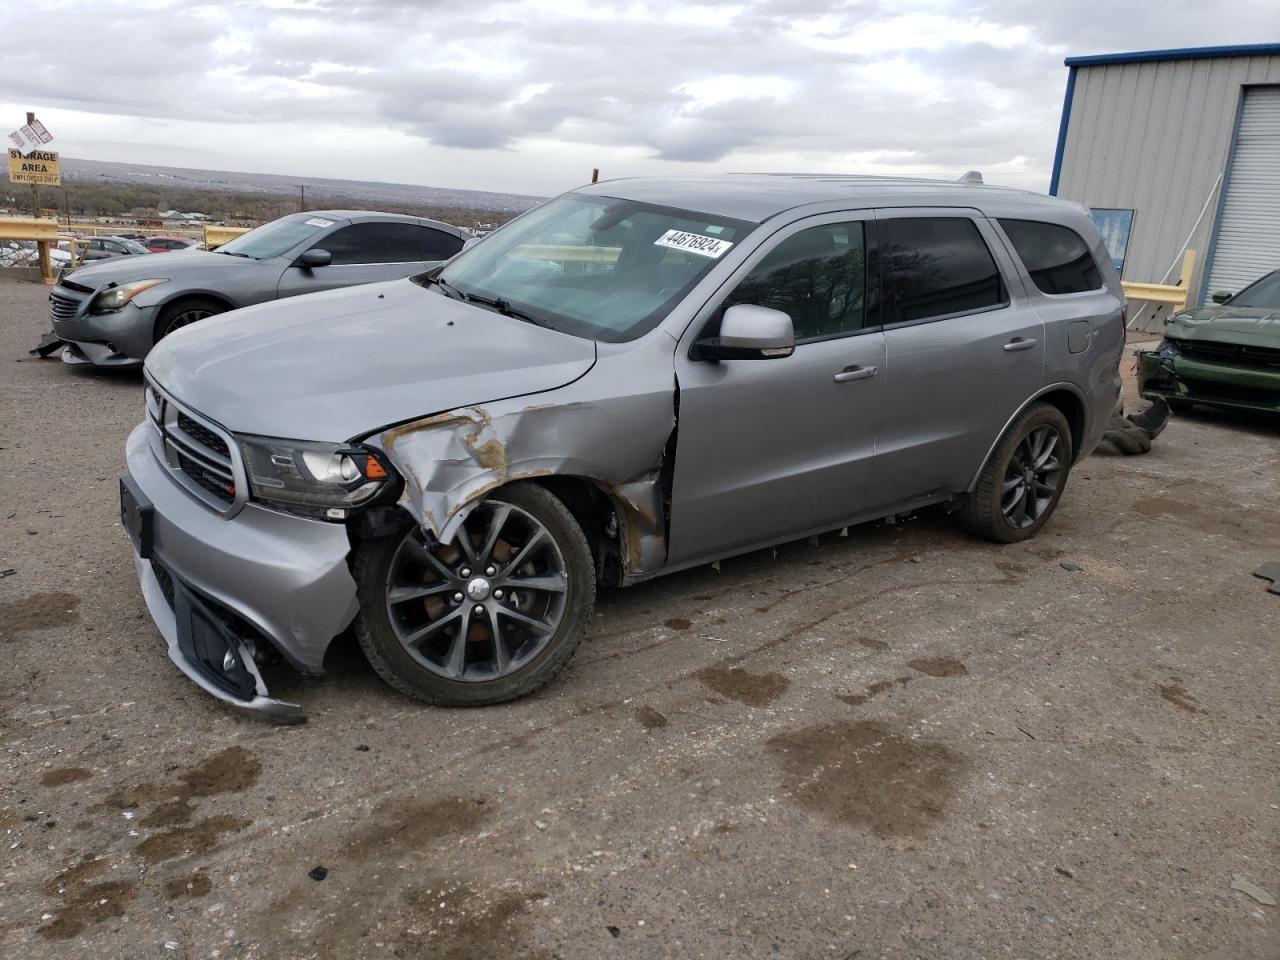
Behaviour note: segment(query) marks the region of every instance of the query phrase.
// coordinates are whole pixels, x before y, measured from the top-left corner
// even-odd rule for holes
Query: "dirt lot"
[[[4,281],[0,288],[0,571],[0,696],[0,956],[18,958],[678,957],[1269,958],[1280,956],[1280,911],[1232,888],[1234,874],[1280,895],[1280,600],[1250,571],[1280,556],[1280,431],[1265,423],[1204,414],[1175,421],[1145,458],[1092,458],[1077,467],[1057,517],[1036,541],[1002,548],[965,538],[940,514],[851,530],[602,596],[592,632],[562,681],[528,702],[468,712],[419,708],[388,690],[344,639],[330,680],[284,679],[274,691],[301,700],[311,722],[283,729],[232,714],[179,675],[144,610],[115,510],[124,436],[143,413],[138,376],[97,376],[26,356],[45,325],[43,287]]]

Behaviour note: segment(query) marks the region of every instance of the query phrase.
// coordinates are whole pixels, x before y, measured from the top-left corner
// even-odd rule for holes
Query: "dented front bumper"
[[[1280,372],[1243,366],[1207,362],[1178,355],[1162,355],[1157,352],[1140,352],[1138,356],[1138,377],[1140,393],[1145,398],[1204,405],[1222,408],[1272,413],[1280,413]]]
[[[149,513],[145,537],[134,536],[134,562],[148,610],[168,645],[170,658],[199,686],[229,704],[279,720],[297,719],[297,707],[270,699],[256,667],[253,648],[273,647],[293,666],[306,673],[322,673],[324,656],[333,637],[348,626],[357,612],[356,587],[347,565],[350,544],[344,526],[287,515],[249,503],[232,519],[215,513],[174,481],[152,451],[144,425],[132,432],[126,447],[127,473],[123,480]],[[226,670],[218,669],[228,651],[231,659]]]

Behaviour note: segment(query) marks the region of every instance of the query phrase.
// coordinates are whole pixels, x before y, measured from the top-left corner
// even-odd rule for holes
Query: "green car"
[[[1280,270],[1271,272],[1233,296],[1219,293],[1213,296],[1216,306],[1181,312],[1168,319],[1164,338],[1156,350],[1138,354],[1139,387],[1143,398],[1165,400],[1174,411],[1183,411],[1195,404],[1232,409],[1280,413]]]

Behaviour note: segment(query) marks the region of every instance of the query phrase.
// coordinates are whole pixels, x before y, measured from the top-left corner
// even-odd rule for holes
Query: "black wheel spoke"
[[[495,547],[503,529],[512,512],[512,508],[509,504],[500,503],[496,505],[489,523],[488,533],[479,554],[479,559],[484,562],[490,561]]]
[[[405,584],[392,587],[388,590],[388,603],[399,604],[451,591],[455,587],[450,583],[417,584]]]
[[[563,576],[556,574],[535,576],[510,577],[505,580],[506,585],[518,590],[532,590],[556,593],[564,593],[568,587]]]

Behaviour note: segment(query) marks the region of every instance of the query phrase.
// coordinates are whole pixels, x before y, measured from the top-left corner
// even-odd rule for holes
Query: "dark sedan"
[[[177,328],[235,308],[296,295],[415,275],[459,252],[465,239],[462,229],[440,222],[401,215],[362,211],[319,211],[290,215],[247,232],[212,251],[191,251],[177,256],[120,257],[81,268],[54,288],[49,299],[54,334],[67,343],[62,355],[65,363],[139,367],[154,344]]]

